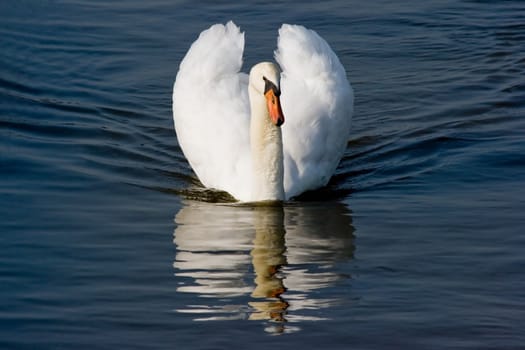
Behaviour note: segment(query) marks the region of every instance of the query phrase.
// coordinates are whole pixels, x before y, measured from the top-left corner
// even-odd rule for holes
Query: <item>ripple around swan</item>
[[[6,38],[5,45],[12,57],[0,56],[6,68],[0,77],[0,92],[14,108],[2,118],[2,126],[17,135],[19,145],[33,146],[33,141],[44,143],[51,154],[56,151],[52,146],[69,149],[71,170],[117,181],[168,192],[185,193],[191,197],[200,197],[199,191],[187,193],[187,183],[198,183],[177,145],[170,119],[159,118],[170,114],[170,100],[158,91],[169,90],[172,81],[168,77],[143,89],[139,89],[123,78],[121,66],[127,66],[125,61],[134,51],[130,45],[108,45],[104,35],[108,28],[87,23],[81,24],[89,36],[79,37],[62,29],[79,29],[76,24],[60,22],[61,16],[49,15],[59,21],[42,22],[38,31],[28,32],[16,22],[8,21],[1,30]],[[418,50],[447,52],[457,60],[450,68],[457,73],[445,75],[424,70],[431,67],[421,66],[418,75],[407,75],[407,71],[390,70],[387,77],[407,86],[406,98],[415,105],[424,103],[424,108],[398,107],[401,96],[392,100],[389,87],[373,76],[367,77],[375,87],[375,92],[364,97],[357,93],[356,120],[353,135],[342,163],[327,189],[301,198],[341,198],[354,191],[367,190],[424,176],[449,166],[451,158],[471,147],[475,149],[480,142],[494,142],[490,137],[509,127],[515,130],[521,126],[513,111],[522,107],[525,94],[524,85],[518,77],[522,75],[524,55],[514,54],[520,45],[519,22],[503,24],[491,31],[478,31],[474,18],[466,22],[446,13],[437,13],[450,26],[442,31],[449,37],[445,46],[428,49],[416,34],[400,44]],[[469,37],[458,37],[453,33],[459,29],[474,33],[495,44],[485,46],[482,50],[468,51]],[[450,104],[436,105],[435,92],[442,91],[449,99],[451,87],[457,94],[467,96],[462,105]],[[422,20],[408,17],[399,27],[438,28],[430,18]],[[98,63],[94,65],[63,65],[64,60],[76,61],[87,56]],[[372,104],[382,107],[375,113],[373,105],[368,111],[371,115],[362,115],[358,106]],[[350,78],[359,93],[362,81],[351,71]],[[34,64],[30,66],[23,64],[23,57],[33,54]],[[469,61],[482,58],[480,65],[470,69]],[[23,101],[41,106],[36,110],[28,110]],[[64,79],[70,80],[75,89],[57,83]],[[63,9],[74,17],[80,16],[72,7]],[[118,80],[126,83],[115,89],[110,80]],[[134,33],[125,32],[114,38],[123,40]],[[152,66],[147,65],[136,72],[150,79],[144,70]],[[96,13],[105,9],[103,5],[89,8]],[[343,63],[348,62],[353,51],[341,57]],[[152,109],[147,99],[157,100],[158,106]],[[383,128],[366,129],[383,122]],[[162,47],[153,45],[150,49],[155,51]],[[423,56],[414,55],[418,59],[428,60]],[[46,79],[38,79],[46,72]],[[371,60],[370,66],[379,64]],[[430,90],[420,89],[421,84]],[[465,91],[465,84],[472,88]]]

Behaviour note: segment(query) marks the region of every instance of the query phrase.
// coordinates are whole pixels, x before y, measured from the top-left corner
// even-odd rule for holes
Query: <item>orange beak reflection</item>
[[[284,122],[284,116],[282,112],[279,96],[276,95],[274,89],[269,89],[265,94],[269,115],[273,123],[277,126],[281,126]]]

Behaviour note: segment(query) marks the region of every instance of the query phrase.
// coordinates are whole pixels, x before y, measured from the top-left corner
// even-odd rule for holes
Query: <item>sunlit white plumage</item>
[[[266,199],[288,199],[309,190],[325,186],[334,172],[344,152],[349,135],[351,117],[353,108],[353,93],[340,61],[325,41],[314,32],[301,26],[283,24],[279,31],[278,43],[275,58],[282,71],[280,78],[281,103],[285,121],[281,127],[284,174],[283,178],[284,198],[259,198],[252,193],[257,185],[250,144],[250,116],[256,113],[251,106],[248,92],[249,76],[241,72],[244,43],[244,35],[232,21],[225,25],[217,24],[202,32],[198,39],[194,42],[180,65],[173,91],[173,115],[178,141],[191,166],[204,186],[229,192],[238,200],[247,201]]]

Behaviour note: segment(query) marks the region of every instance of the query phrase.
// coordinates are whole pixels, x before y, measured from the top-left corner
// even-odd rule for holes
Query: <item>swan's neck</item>
[[[252,201],[273,200],[284,200],[284,189],[283,180],[284,174],[282,138],[281,129],[271,122],[266,105],[265,97],[250,86],[249,90],[251,110],[251,124],[250,131],[253,174],[252,179]]]

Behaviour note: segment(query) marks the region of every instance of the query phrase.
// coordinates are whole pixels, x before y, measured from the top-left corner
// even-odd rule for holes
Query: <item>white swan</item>
[[[275,64],[266,62],[255,65],[248,75],[240,73],[244,44],[244,34],[231,20],[225,25],[217,24],[202,32],[187,53],[180,65],[173,91],[173,117],[179,145],[191,166],[205,187],[226,191],[240,201],[287,200],[304,192],[325,186],[334,172],[346,148],[353,109],[353,92],[340,61],[325,41],[316,33],[301,26],[284,24],[280,29],[275,58],[282,70],[281,74]]]

